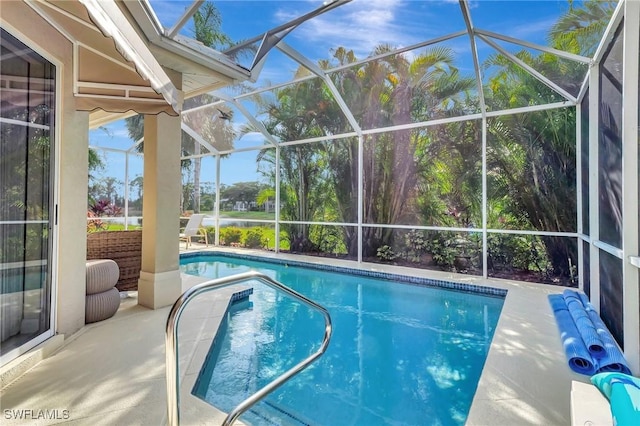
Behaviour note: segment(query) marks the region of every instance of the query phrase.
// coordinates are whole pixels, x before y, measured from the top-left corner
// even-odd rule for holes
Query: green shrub
[[[391,247],[387,245],[383,245],[377,249],[377,253],[376,256],[382,260],[386,261],[390,261],[394,260],[399,257],[399,255],[393,251]]]
[[[256,227],[248,230],[247,231],[244,237],[244,246],[248,248],[261,248],[265,245],[264,242],[263,229]]]
[[[228,227],[220,230],[220,243],[223,245],[229,245],[236,244],[240,242],[243,234],[241,229],[234,227]]]
[[[404,238],[404,242],[407,250],[403,252],[403,256],[409,260],[415,263],[419,263],[423,254],[425,254],[429,246],[427,240],[427,238],[423,232],[418,230],[412,230],[405,234]]]
[[[346,254],[347,252],[346,245],[344,241],[344,236],[342,230],[338,227],[334,227],[319,225],[312,225],[310,228],[310,233],[309,237],[318,251],[322,253],[341,254]]]
[[[452,245],[452,239],[450,233],[440,232],[432,232],[425,238],[424,249],[430,253],[431,253],[433,261],[439,266],[449,268],[453,266],[457,250]]]
[[[515,269],[524,271],[539,272],[543,273],[552,268],[546,250],[546,248],[541,238],[537,236],[521,235],[511,235],[489,234],[488,239],[489,268],[495,270],[508,270]]]
[[[208,226],[210,227],[205,227],[205,232],[206,230],[207,237],[209,244],[213,244],[215,241],[215,227],[213,226]]]

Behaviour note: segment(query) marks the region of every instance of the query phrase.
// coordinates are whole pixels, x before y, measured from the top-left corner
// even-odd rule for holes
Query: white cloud
[[[533,37],[538,37],[542,34],[547,34],[552,26],[558,20],[557,16],[552,17],[548,17],[535,21],[530,21],[525,25],[514,25],[510,27],[508,33],[506,34],[514,38],[524,40],[529,40]]]
[[[259,146],[263,144],[265,140],[265,139],[264,135],[258,132],[251,132],[244,135],[239,139],[241,139],[243,144],[247,146]]]
[[[468,0],[468,5],[470,9],[473,9],[478,7],[479,5],[479,1],[481,0]],[[459,0],[439,0],[443,3],[452,4],[454,4],[458,5],[459,4]]]
[[[409,44],[408,41],[415,41],[408,28],[402,24],[403,20],[402,12],[405,0],[377,0],[361,1],[355,0],[333,10],[308,21],[295,30],[295,37],[302,39],[309,43],[315,43],[323,47],[347,46],[355,51],[358,57],[365,57],[371,53],[375,47],[383,43],[397,45],[399,41]],[[280,9],[276,15],[278,19],[284,22],[298,16],[295,11]]]
[[[118,128],[112,132],[112,136],[115,138],[129,138],[129,133],[127,129],[125,128]]]

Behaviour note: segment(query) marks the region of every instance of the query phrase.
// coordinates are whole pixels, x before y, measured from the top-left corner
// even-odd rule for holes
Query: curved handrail
[[[282,291],[308,305],[320,311],[324,317],[325,323],[325,330],[322,344],[318,350],[247,398],[229,413],[223,422],[224,426],[231,425],[241,415],[252,406],[292,377],[300,372],[326,351],[332,334],[332,325],[330,315],[325,308],[297,292],[266,275],[254,270],[244,273],[212,280],[197,285],[184,292],[173,305],[167,320],[166,331],[166,371],[168,419],[169,425],[179,425],[179,378],[177,337],[178,323],[183,310],[190,301],[198,295],[216,289],[250,280],[258,280],[271,287]]]

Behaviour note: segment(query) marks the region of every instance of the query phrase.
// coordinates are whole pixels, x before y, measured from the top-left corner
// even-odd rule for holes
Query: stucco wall
[[[75,112],[73,93],[72,56],[73,52],[71,43],[22,1],[11,1],[0,4],[0,25],[44,57],[56,65],[58,73],[58,82],[56,121],[57,190],[58,209],[57,244],[57,254],[54,258],[54,277],[57,281],[53,296],[56,307],[56,322],[54,326],[56,333],[70,334],[84,326],[85,294],[86,222],[86,214],[88,179],[88,112]]]

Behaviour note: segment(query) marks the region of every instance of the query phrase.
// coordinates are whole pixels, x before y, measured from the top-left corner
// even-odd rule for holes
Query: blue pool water
[[[187,257],[181,261],[182,272],[212,278],[226,276],[254,269],[263,272],[326,307],[331,314],[334,330],[331,343],[325,354],[310,367],[289,381],[241,417],[253,425],[459,425],[465,423],[503,303],[503,297],[406,284],[307,268],[220,256]],[[322,316],[293,300],[257,282],[251,282],[254,292],[250,299],[232,306],[216,337],[193,391],[195,395],[227,413],[244,399],[316,350],[322,340],[324,324]]]

